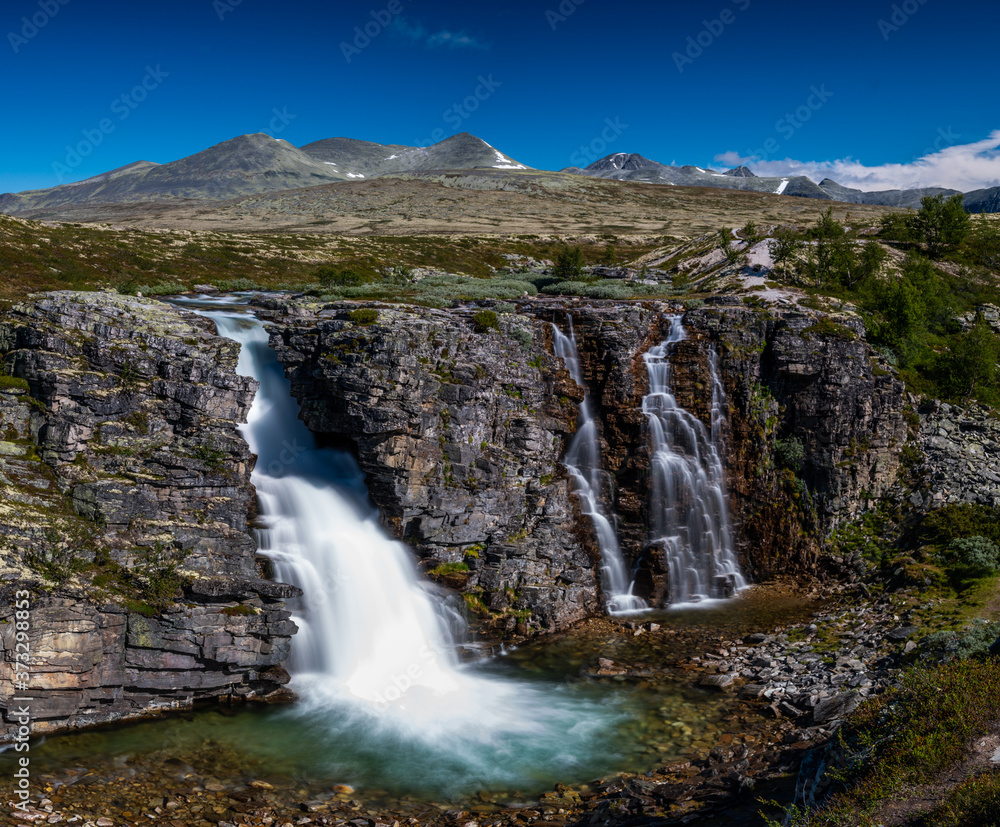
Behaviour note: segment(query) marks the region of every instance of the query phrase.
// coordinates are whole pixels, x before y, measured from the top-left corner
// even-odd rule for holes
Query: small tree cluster
[[[813,241],[807,263],[807,270],[817,286],[838,286],[853,289],[868,280],[880,275],[888,259],[888,253],[876,242],[867,242],[860,250],[856,242],[848,236],[845,227],[833,217],[833,210],[829,207],[809,233]]]
[[[926,196],[922,199],[920,210],[914,215],[899,213],[888,214],[882,218],[880,235],[885,239],[905,243],[918,243],[924,245],[927,253],[933,260],[954,252],[963,244],[972,228],[970,218],[963,205],[963,196],[959,194],[948,198],[943,195]]]
[[[582,274],[585,263],[583,252],[579,246],[570,247],[566,245],[560,250],[556,257],[552,273],[556,277],[566,280],[577,277]]]

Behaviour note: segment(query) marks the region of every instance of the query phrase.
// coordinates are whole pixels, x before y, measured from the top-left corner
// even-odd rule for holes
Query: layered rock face
[[[249,478],[253,458],[235,426],[245,419],[256,385],[235,373],[238,345],[215,335],[211,322],[156,302],[103,293],[55,293],[15,307],[0,316],[0,351],[6,375],[0,400],[4,441],[0,445],[0,626],[6,655],[0,665],[0,703],[7,715],[10,697],[27,695],[13,686],[14,592],[30,592],[32,661],[29,692],[35,732],[123,719],[217,695],[260,696],[277,690],[288,678],[279,665],[287,656],[294,627],[282,602],[298,590],[261,579],[246,522],[256,500]]]
[[[272,308],[272,345],[285,367],[307,426],[324,443],[352,447],[366,476],[369,490],[389,531],[415,549],[432,575],[464,593],[468,605],[491,630],[499,633],[561,628],[594,613],[599,608],[594,548],[560,460],[574,428],[581,391],[571,380],[562,362],[551,355],[551,326],[525,317],[501,316],[498,327],[478,333],[470,312],[401,307],[379,309],[377,323],[366,326],[349,321],[353,305],[300,306]]]
[[[773,314],[742,308],[707,308],[687,314],[685,321],[694,335],[716,342],[731,410],[729,449],[730,482],[741,547],[754,577],[761,578],[794,571],[811,572],[824,538],[835,526],[862,513],[895,484],[899,471],[901,450],[907,439],[904,387],[877,353],[864,341],[862,324],[856,319],[787,311]],[[688,383],[697,384],[702,371],[695,361]]]

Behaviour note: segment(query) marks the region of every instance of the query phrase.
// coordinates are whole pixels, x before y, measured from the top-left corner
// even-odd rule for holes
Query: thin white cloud
[[[394,32],[413,43],[420,44],[432,49],[439,48],[488,50],[492,46],[463,31],[442,30],[435,32],[430,32],[420,23],[413,23],[401,16],[397,18],[392,27]]]
[[[950,146],[923,156],[911,162],[869,166],[850,157],[833,161],[761,160],[731,151],[715,155],[715,161],[730,166],[748,165],[758,176],[773,177],[806,176],[817,182],[829,178],[844,186],[869,191],[931,187],[943,187],[965,192],[978,189],[1000,186],[1000,130],[994,130],[988,138],[973,143]]]

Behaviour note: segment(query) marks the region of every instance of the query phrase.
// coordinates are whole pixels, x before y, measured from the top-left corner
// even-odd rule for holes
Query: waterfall
[[[669,354],[673,346],[687,337],[680,316],[671,317],[667,339],[644,355],[651,390],[642,403],[648,422],[652,478],[651,515],[653,543],[661,547],[668,567],[670,604],[678,604],[728,597],[747,585],[735,554],[728,509],[723,462],[726,397],[719,373],[717,354],[713,347],[707,356],[712,397],[710,429],[678,404],[672,392]]]
[[[214,321],[220,334],[241,343],[237,372],[260,381],[260,387],[241,432],[258,459],[251,478],[259,497],[260,528],[255,530],[260,551],[273,561],[277,579],[301,587],[304,597],[287,603],[298,628],[288,666],[299,702],[285,713],[294,732],[305,726],[316,742],[310,764],[322,764],[342,778],[377,779],[378,788],[423,784],[444,794],[488,788],[518,789],[552,773],[582,771],[613,751],[607,741],[625,719],[619,705],[590,699],[586,687],[532,682],[496,676],[496,663],[459,664],[452,635],[455,616],[432,585],[422,581],[406,546],[387,537],[369,500],[358,463],[347,453],[318,448],[310,432],[298,418],[299,407],[260,320],[225,299],[188,301],[188,305]]]
[[[241,342],[238,372],[257,378],[261,386],[242,432],[258,461],[251,478],[257,490],[264,527],[255,530],[259,549],[273,561],[277,579],[303,588],[304,596],[295,607],[294,619],[299,628],[289,666],[293,674],[323,676],[358,698],[383,705],[409,693],[449,694],[457,690],[459,681],[453,642],[429,592],[419,580],[414,562],[401,544],[390,539],[380,527],[375,510],[368,504],[360,470],[347,454],[318,450],[311,434],[298,417],[298,407],[260,321],[246,316],[212,314],[221,335]]]
[[[647,609],[646,603],[632,594],[633,583],[631,573],[619,546],[613,522],[603,513],[602,502],[606,478],[602,468],[599,439],[595,420],[590,409],[589,394],[585,396],[579,407],[578,428],[565,456],[564,464],[573,478],[582,513],[590,518],[594,526],[600,551],[602,583],[609,613],[616,615],[638,612]],[[563,360],[573,380],[582,388],[586,388],[582,374],[571,316],[569,322],[569,337],[553,324],[555,355]]]

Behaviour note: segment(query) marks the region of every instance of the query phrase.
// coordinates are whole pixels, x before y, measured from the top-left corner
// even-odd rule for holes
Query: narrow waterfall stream
[[[579,405],[578,429],[566,453],[564,464],[573,478],[582,513],[590,518],[594,526],[601,554],[602,586],[610,615],[619,615],[640,612],[648,608],[645,602],[632,594],[633,584],[632,574],[620,549],[614,524],[604,512],[603,501],[607,483],[601,460],[600,443],[595,420],[590,408],[589,393]],[[553,324],[555,355],[563,360],[575,383],[586,390],[582,373],[572,320],[570,316],[569,321],[569,337]]]
[[[644,356],[649,376],[650,391],[643,401],[643,411],[648,419],[652,478],[651,518],[653,542],[661,545],[668,564],[670,604],[675,605],[729,597],[747,585],[735,552],[728,509],[723,461],[726,400],[714,349],[709,351],[708,360],[712,398],[710,431],[695,417],[679,405],[673,394],[669,355],[672,348],[687,337],[680,316],[671,317],[667,339]]]

